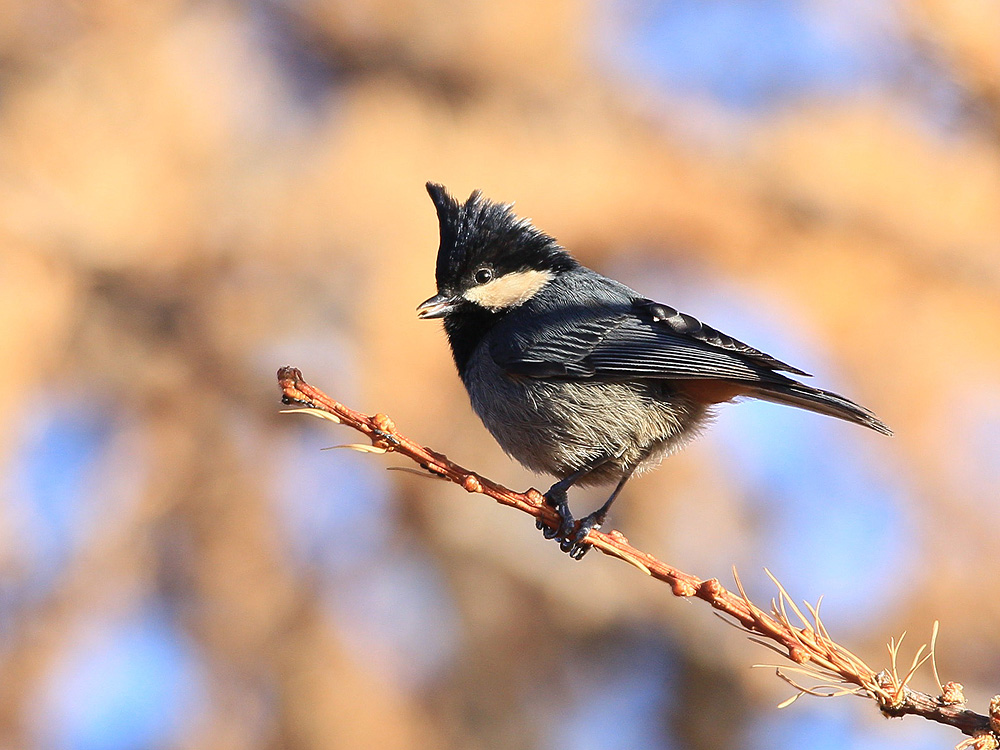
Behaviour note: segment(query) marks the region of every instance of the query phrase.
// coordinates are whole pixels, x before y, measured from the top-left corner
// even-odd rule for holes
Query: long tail
[[[885,435],[892,435],[892,431],[869,410],[835,393],[814,388],[798,382],[790,380],[786,383],[768,383],[749,389],[747,395],[759,399],[798,407],[818,413],[827,415],[865,426]]]

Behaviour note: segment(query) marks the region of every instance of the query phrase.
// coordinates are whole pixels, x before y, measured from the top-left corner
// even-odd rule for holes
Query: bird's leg
[[[574,529],[576,521],[569,507],[567,492],[570,487],[586,475],[599,468],[609,461],[615,459],[616,455],[603,456],[552,485],[543,497],[547,505],[555,510],[560,519],[560,523],[558,529],[551,529],[538,518],[536,525],[547,539],[557,538],[564,551],[569,551],[565,545],[569,539],[574,537]]]
[[[571,558],[580,560],[590,548],[590,545],[581,544],[591,530],[599,530],[603,523],[610,508],[635,470],[635,465],[624,473],[624,475],[608,499],[598,509],[584,517],[580,522],[576,531],[561,539],[560,546],[563,551],[568,553]]]
[[[559,526],[555,529],[550,528],[540,519],[536,520],[536,525],[547,539],[557,538],[562,539],[572,531],[575,521],[568,504],[567,490],[577,481],[596,467],[587,466],[571,474],[552,485],[544,495],[545,504],[554,509],[560,520]]]

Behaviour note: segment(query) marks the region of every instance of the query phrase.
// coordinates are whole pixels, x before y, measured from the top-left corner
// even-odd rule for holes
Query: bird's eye
[[[482,268],[477,270],[474,276],[475,281],[479,284],[485,284],[492,280],[493,276],[492,270],[488,268]]]

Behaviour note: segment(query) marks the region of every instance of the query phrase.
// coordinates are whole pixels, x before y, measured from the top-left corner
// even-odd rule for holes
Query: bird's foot
[[[579,560],[591,549],[592,545],[584,542],[591,530],[595,531],[600,529],[604,519],[596,513],[592,513],[580,520],[578,526],[560,540],[560,548],[569,555],[572,559]]]
[[[540,519],[536,520],[536,527],[541,530],[546,539],[554,539],[559,542],[561,550],[569,555],[572,559],[579,560],[587,553],[591,545],[582,543],[592,529],[599,529],[604,517],[594,513],[587,516],[578,523],[569,508],[566,491],[560,488],[554,487],[544,494],[545,503],[554,509],[560,520],[559,527],[551,528]]]
[[[560,522],[558,528],[551,528],[541,519],[536,519],[536,527],[541,530],[546,539],[556,539],[560,541],[573,531],[576,521],[569,508],[566,490],[553,485],[543,496],[545,503],[554,510],[559,518]]]

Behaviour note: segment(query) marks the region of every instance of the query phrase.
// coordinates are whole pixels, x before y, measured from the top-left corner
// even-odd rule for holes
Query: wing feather
[[[673,309],[644,300],[627,303],[533,312],[519,320],[515,319],[505,334],[493,337],[490,352],[497,364],[510,374],[528,377],[607,381],[639,379],[715,379],[747,384],[746,395],[794,406],[854,422],[889,435],[891,430],[867,409],[839,395],[807,386],[776,371],[805,373],[681,313],[663,315]]]
[[[520,320],[515,333],[494,338],[491,353],[495,361],[509,373],[529,377],[556,377],[609,380],[636,378],[669,379],[718,378],[751,381],[787,379],[773,371],[780,365],[791,371],[801,372],[698,322],[698,337],[649,313],[648,301],[595,308],[573,308],[532,315],[528,320]]]

